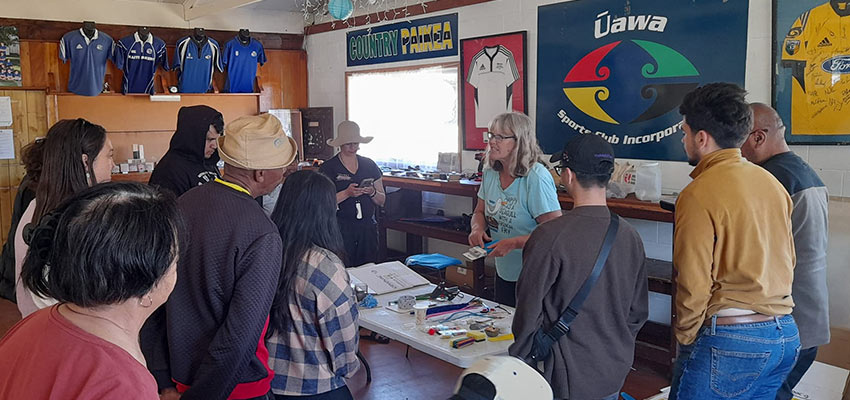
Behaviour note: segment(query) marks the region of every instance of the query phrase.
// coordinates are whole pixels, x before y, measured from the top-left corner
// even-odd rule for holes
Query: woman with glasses
[[[139,329],[153,311],[164,303],[175,285],[180,219],[173,196],[146,185],[135,183],[110,183],[90,188],[71,196],[42,217],[32,233],[32,241],[21,274],[21,281],[28,290],[42,297],[55,299],[59,304],[37,311],[14,326],[0,342],[0,398],[9,399],[158,399],[156,383],[146,368],[139,342]]]
[[[479,200],[472,218],[469,244],[493,251],[489,254],[495,258],[496,268],[495,301],[515,307],[516,301],[515,295],[516,283],[522,269],[522,249],[531,233],[537,225],[556,218],[562,215],[553,178],[544,165],[543,154],[537,143],[531,119],[523,114],[514,112],[499,115],[490,123],[488,135],[489,139],[482,182],[478,194]]]
[[[42,167],[36,192],[35,200],[31,202],[22,216],[15,234],[16,297],[19,310],[24,318],[37,310],[56,304],[56,300],[30,292],[20,281],[20,272],[29,246],[28,235],[33,228],[38,225],[42,217],[46,215],[67,199],[84,190],[98,183],[111,181],[111,171],[114,166],[113,157],[113,146],[107,136],[105,129],[82,118],[62,120],[53,125],[49,130],[42,146]]]

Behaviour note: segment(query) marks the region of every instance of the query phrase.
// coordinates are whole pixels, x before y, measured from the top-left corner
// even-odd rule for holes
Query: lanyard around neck
[[[215,181],[216,182],[231,188],[238,191],[245,193],[251,196],[251,195],[250,191],[237,184],[225,181],[219,178],[216,178]]]

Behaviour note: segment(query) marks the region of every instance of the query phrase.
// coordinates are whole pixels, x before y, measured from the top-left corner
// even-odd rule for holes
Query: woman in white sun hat
[[[345,265],[351,267],[377,261],[378,243],[377,223],[375,219],[375,211],[377,207],[383,206],[386,198],[382,180],[382,172],[372,159],[356,155],[361,143],[370,143],[374,137],[361,137],[359,125],[351,121],[343,121],[338,125],[336,137],[327,141],[328,145],[341,148],[336,156],[322,164],[319,171],[329,177],[335,184],[337,193],[336,197],[338,205],[337,217],[343,238],[346,254]]]

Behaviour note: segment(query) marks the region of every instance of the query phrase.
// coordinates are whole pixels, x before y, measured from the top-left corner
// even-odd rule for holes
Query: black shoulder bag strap
[[[538,362],[548,358],[553,344],[570,331],[570,325],[575,319],[581,307],[600,276],[614,242],[619,225],[619,216],[609,209],[611,219],[603,243],[598,254],[592,271],[557,322],[548,329],[542,327],[536,332],[532,349],[528,362],[533,366]]]

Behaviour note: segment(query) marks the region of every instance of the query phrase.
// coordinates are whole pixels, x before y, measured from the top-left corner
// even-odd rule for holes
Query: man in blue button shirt
[[[66,33],[59,42],[59,57],[64,62],[71,61],[71,65],[68,86],[68,90],[73,93],[86,96],[96,96],[103,90],[106,62],[113,57],[114,45],[113,40],[110,36],[92,27],[90,29],[84,28]]]

